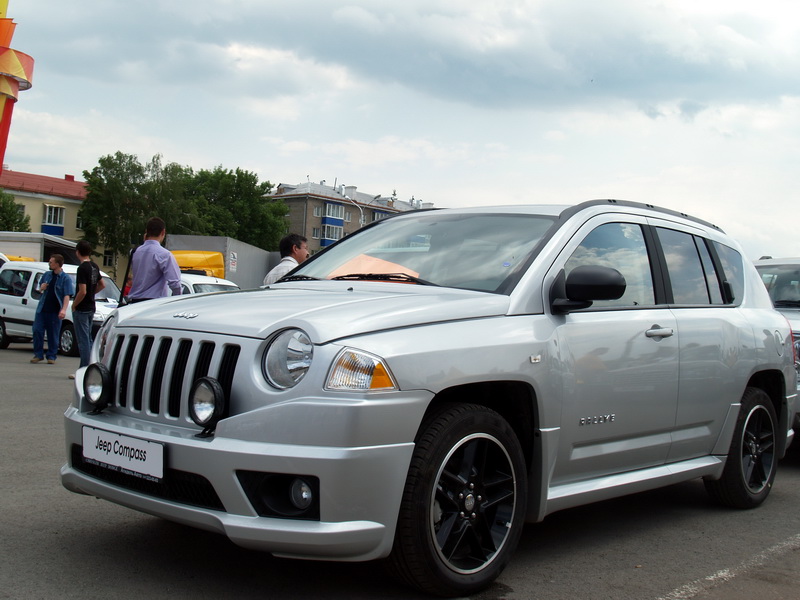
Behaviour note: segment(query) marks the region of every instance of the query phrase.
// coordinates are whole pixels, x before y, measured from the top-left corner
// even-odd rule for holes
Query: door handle
[[[671,337],[675,331],[671,328],[663,328],[657,325],[655,325],[646,331],[645,335],[650,338],[658,338]]]
[[[21,302],[22,305],[27,305],[28,302],[26,298],[23,298]]]

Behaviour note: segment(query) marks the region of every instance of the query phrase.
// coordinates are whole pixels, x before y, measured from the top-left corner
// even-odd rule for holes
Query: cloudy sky
[[[738,238],[749,257],[800,255],[796,233],[800,171],[800,4],[793,0],[284,0],[9,0],[8,15],[18,23],[12,46],[36,59],[33,84],[16,105],[5,162],[13,170],[60,177],[92,169],[101,156],[119,151],[137,155],[142,163],[155,156],[195,168],[244,168],[275,184],[311,181],[354,185],[366,193],[421,199],[440,207],[519,203],[572,203],[595,198],[619,198],[656,204],[710,220]]]

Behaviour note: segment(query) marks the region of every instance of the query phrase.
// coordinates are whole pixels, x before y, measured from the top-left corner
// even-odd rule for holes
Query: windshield
[[[119,302],[120,291],[112,279],[104,275],[102,278],[106,286],[101,290],[96,292],[94,298],[96,302]],[[74,285],[76,285],[76,274],[70,272],[69,276],[72,280]]]
[[[800,263],[796,264],[781,264],[757,265],[756,267],[767,289],[772,300],[776,307],[785,306],[800,306]]]
[[[431,211],[392,218],[347,237],[334,246],[305,263],[286,279],[368,279],[444,286],[492,292],[508,293],[523,271],[535,246],[553,224],[554,218],[549,216],[520,214],[452,213],[445,211]],[[385,277],[369,277],[379,273]]]

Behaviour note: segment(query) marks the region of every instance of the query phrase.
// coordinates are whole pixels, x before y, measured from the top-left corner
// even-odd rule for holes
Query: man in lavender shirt
[[[161,245],[166,235],[165,221],[157,217],[152,217],[147,222],[143,244],[133,254],[132,263],[133,283],[128,298],[131,303],[168,296],[170,288],[174,295],[181,295],[180,271],[175,258],[170,252]]]

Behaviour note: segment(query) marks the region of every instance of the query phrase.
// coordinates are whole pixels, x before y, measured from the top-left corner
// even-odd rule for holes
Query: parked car
[[[775,308],[785,315],[789,321],[792,329],[795,341],[795,357],[800,359],[800,258],[770,258],[756,261],[755,266],[765,285]],[[796,363],[798,376],[797,383],[800,389],[800,362]],[[796,428],[800,429],[800,417],[795,424]]]
[[[32,327],[39,300],[42,294],[39,290],[42,275],[49,270],[49,264],[45,262],[32,262],[10,261],[0,266],[0,348],[7,348],[12,341],[21,342],[30,342],[33,336]],[[100,271],[106,287],[95,295],[96,307],[92,329],[94,336],[104,321],[117,307],[120,293],[116,285],[107,274]],[[71,302],[62,325],[60,339],[60,353],[70,356],[78,356],[78,349],[72,315]],[[62,270],[75,281],[78,266],[65,264]]]
[[[193,294],[224,291],[234,291],[240,289],[238,285],[231,281],[216,277],[204,275],[181,273],[181,282],[182,294]]]
[[[467,596],[492,583],[510,560],[524,525],[562,509],[702,477],[712,499],[729,506],[752,509],[770,494],[778,464],[793,436],[790,424],[797,401],[791,331],[738,245],[714,225],[671,211],[624,201],[592,201],[572,207],[541,205],[408,212],[368,225],[309,259],[290,275],[262,289],[156,300],[121,308],[106,321],[93,346],[91,364],[76,375],[76,389],[65,417],[67,460],[60,473],[65,488],[228,536],[234,543],[280,556],[345,561],[383,559],[398,579],[434,595]]]

